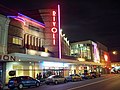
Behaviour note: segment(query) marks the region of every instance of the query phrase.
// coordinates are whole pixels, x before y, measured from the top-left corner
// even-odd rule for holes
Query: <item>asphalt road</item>
[[[120,74],[108,74],[110,75],[106,75],[98,78],[86,80],[75,82],[70,82],[62,84],[54,85],[45,85],[47,84],[42,85],[39,87],[38,88],[34,87],[30,88],[26,88],[25,90],[120,90]]]

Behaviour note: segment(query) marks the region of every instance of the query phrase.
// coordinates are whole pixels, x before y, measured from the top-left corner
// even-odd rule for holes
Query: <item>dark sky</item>
[[[71,42],[75,41],[92,40],[97,41],[104,44],[105,45],[111,50],[117,49],[120,50],[120,3],[118,1],[114,0],[93,0],[61,0],[61,1],[59,0],[59,2],[61,6],[61,27],[66,35],[70,41]],[[15,9],[23,10],[27,9],[33,9],[48,8],[52,8],[56,6],[58,2],[57,0],[1,0],[0,2],[5,5],[9,6]]]

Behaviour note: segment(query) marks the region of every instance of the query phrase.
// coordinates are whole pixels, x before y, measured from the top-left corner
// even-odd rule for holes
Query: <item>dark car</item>
[[[66,77],[66,80],[69,81],[78,81],[82,80],[82,77],[80,75],[76,74],[71,74],[71,75]]]
[[[66,83],[66,78],[63,77],[59,75],[53,75],[49,76],[47,79],[46,77],[45,83],[48,84],[52,83],[56,84],[61,83]]]
[[[40,81],[31,77],[27,76],[20,76],[18,77],[14,77],[10,78],[9,82],[8,83],[8,88],[11,88],[9,89],[13,90],[14,88],[23,89],[23,87],[29,87],[34,86],[39,87],[40,85]]]
[[[94,78],[100,77],[102,75],[100,73],[94,72],[90,72],[90,75]]]
[[[0,90],[3,90],[3,84],[1,80],[0,83]]]

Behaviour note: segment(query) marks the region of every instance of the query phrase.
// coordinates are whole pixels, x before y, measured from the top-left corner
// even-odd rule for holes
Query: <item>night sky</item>
[[[117,1],[113,0],[99,0],[101,1],[95,0],[61,0],[61,1],[59,0],[59,2],[61,6],[61,27],[68,38],[69,41],[70,39],[70,42],[78,41],[89,40],[97,41],[107,46],[109,50],[120,50],[120,3]],[[49,8],[55,8],[58,2],[57,0],[1,0],[0,2],[5,5],[17,10],[28,10],[32,9]]]

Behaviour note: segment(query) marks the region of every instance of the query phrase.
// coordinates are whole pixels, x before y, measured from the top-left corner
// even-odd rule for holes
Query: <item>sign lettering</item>
[[[56,11],[53,11],[52,14],[53,21],[52,22],[53,28],[52,26],[51,30],[53,34],[53,45],[55,45],[56,41],[55,42],[56,37],[55,39],[55,34],[57,33],[56,22]]]
[[[16,61],[16,57],[15,56],[5,55],[0,55],[0,60],[5,61]]]

